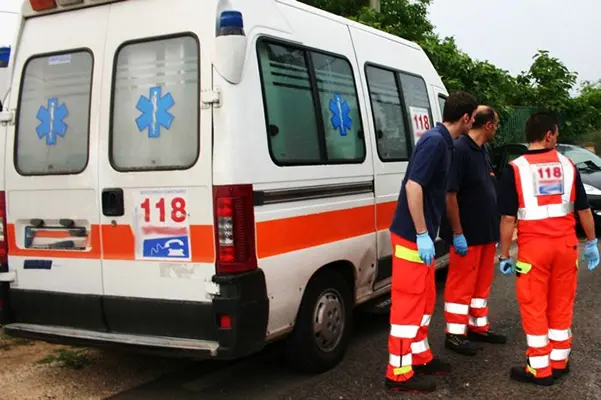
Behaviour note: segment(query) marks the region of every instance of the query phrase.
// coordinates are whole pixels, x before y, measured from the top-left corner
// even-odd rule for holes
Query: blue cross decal
[[[46,138],[46,145],[51,146],[56,145],[57,137],[58,136],[64,137],[69,126],[63,121],[68,115],[68,110],[64,102],[59,106],[58,104],[58,98],[49,98],[47,107],[40,106],[36,116],[40,123],[37,127],[36,130],[39,139]]]
[[[162,88],[158,86],[150,88],[150,97],[140,96],[136,108],[142,113],[135,121],[140,132],[148,128],[148,138],[159,138],[161,133],[161,127],[169,130],[173,122],[174,116],[169,111],[175,103],[172,96],[169,92],[162,96]]]
[[[349,130],[352,128],[352,120],[349,115],[350,111],[350,108],[346,100],[345,100],[338,94],[334,94],[334,96],[329,102],[329,109],[332,114],[331,121],[333,128],[338,130],[341,136],[347,136],[347,130]]]

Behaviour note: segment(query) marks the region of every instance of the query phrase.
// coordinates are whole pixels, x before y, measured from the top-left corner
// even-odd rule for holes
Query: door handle
[[[112,188],[108,189],[104,189],[102,192],[102,211],[104,216],[116,217],[124,215],[124,199],[123,190],[120,188]]]

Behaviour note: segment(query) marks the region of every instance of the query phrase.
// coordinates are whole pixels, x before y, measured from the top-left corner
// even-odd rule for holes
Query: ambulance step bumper
[[[51,342],[56,341],[62,343],[69,339],[75,344],[92,346],[97,345],[107,345],[130,346],[152,350],[158,350],[162,351],[171,349],[179,352],[204,353],[207,358],[211,358],[216,357],[219,349],[219,343],[215,341],[138,335],[100,332],[63,327],[49,326],[21,323],[13,323],[4,326],[3,328],[6,333],[12,336],[41,340]]]

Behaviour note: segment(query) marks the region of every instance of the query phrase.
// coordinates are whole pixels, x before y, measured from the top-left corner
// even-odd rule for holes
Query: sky
[[[528,69],[532,61],[532,56],[540,49],[550,50],[551,55],[560,58],[570,70],[579,73],[579,80],[590,80],[595,81],[601,78],[601,0],[434,0],[430,10],[430,18],[440,36],[454,36],[459,47],[475,59],[487,60],[499,67],[507,70],[514,75]],[[13,14],[6,14],[5,11],[18,11],[22,0],[0,0],[0,46],[5,45],[9,36],[11,41],[17,20]]]
[[[579,82],[583,80],[596,81],[601,80],[601,0],[433,0],[429,13],[437,33],[442,36],[454,36],[459,47],[473,58],[491,63],[515,75],[529,68],[538,49],[548,50],[552,56],[559,58],[569,70],[578,73]]]

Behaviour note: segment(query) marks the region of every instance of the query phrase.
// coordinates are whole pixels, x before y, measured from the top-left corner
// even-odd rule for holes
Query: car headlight
[[[601,190],[595,187],[588,184],[583,184],[585,191],[587,195],[601,195]]]

